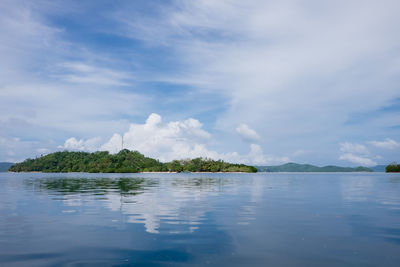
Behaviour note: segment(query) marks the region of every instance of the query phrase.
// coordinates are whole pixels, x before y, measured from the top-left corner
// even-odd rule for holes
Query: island
[[[369,168],[360,166],[355,168],[347,167],[343,167],[331,165],[322,167],[314,166],[316,165],[304,164],[290,163],[286,163],[286,164],[274,166],[256,166],[259,172],[371,172],[375,171]]]
[[[27,159],[10,167],[8,171],[15,172],[78,172],[101,173],[126,173],[149,172],[246,172],[251,173],[258,172],[255,167],[242,164],[234,164],[225,162],[221,160],[216,160],[200,158],[180,160],[174,160],[170,162],[164,163],[150,157],[146,157],[138,151],[131,151],[127,149],[123,149],[118,154],[111,154],[106,151],[100,151],[91,153],[87,152],[74,152],[68,151],[56,152],[33,159]]]
[[[389,173],[390,172],[400,172],[400,164],[398,164],[395,162],[392,163],[387,166],[386,167],[385,171]]]

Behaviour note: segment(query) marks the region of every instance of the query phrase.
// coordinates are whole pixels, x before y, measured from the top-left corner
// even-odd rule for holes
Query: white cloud
[[[367,148],[364,145],[355,143],[345,142],[344,143],[340,143],[340,151],[344,153],[350,153],[361,154],[365,155],[369,154],[369,152]]]
[[[287,162],[290,160],[286,157],[276,157],[264,154],[261,147],[255,144],[250,144],[250,153],[241,156],[238,152],[219,153],[206,147],[206,142],[211,139],[211,134],[202,129],[202,125],[198,120],[190,118],[186,120],[170,122],[163,124],[161,116],[153,113],[148,118],[144,124],[131,124],[129,131],[123,134],[123,141],[124,147],[133,150],[137,150],[147,156],[157,158],[163,161],[170,161],[176,159],[203,157],[215,159],[220,159],[235,163],[260,164],[271,164]],[[121,149],[122,137],[118,134],[114,134],[110,140],[100,148],[115,153]]]
[[[127,146],[123,146],[122,142],[122,138],[120,134],[116,133],[114,133],[112,137],[104,144],[101,146],[99,150],[105,151],[109,151],[111,153],[117,153],[124,148],[127,148]]]
[[[384,139],[386,140],[380,141],[373,141],[367,142],[370,144],[378,148],[385,149],[389,149],[391,150],[396,149],[400,147],[400,143],[399,143],[392,139],[388,138]]]
[[[40,148],[36,149],[36,152],[42,155],[47,154],[51,152],[51,150],[47,148]]]
[[[99,137],[91,138],[87,140],[82,140],[84,139],[77,140],[76,138],[72,137],[65,141],[64,145],[59,147],[59,148],[63,148],[67,150],[78,151],[90,151],[92,152],[98,150],[100,139]]]
[[[260,137],[255,130],[251,129],[248,125],[242,123],[236,128],[236,132],[246,141],[251,142],[256,142],[260,140]]]
[[[345,160],[359,165],[366,166],[374,166],[378,164],[370,158],[370,152],[367,148],[367,147],[361,144],[356,143],[344,142],[345,143],[340,143],[340,150],[342,153],[339,158],[341,160]]]
[[[357,155],[355,155],[351,153],[345,153],[338,158],[341,160],[346,160],[359,165],[364,166],[373,166],[377,165],[377,163],[369,158]]]
[[[250,149],[251,147],[251,149],[248,155],[244,158],[246,162],[257,165],[275,165],[289,162],[290,160],[289,158],[285,156],[281,157],[277,157],[269,155],[264,154],[263,150],[262,149],[259,145],[255,144],[251,144]]]
[[[123,134],[123,148],[140,151],[144,155],[157,158],[163,161],[169,161],[175,159],[202,157],[208,157],[217,158],[218,154],[205,148],[204,142],[210,139],[211,135],[206,131],[202,129],[202,124],[197,120],[192,118],[182,121],[175,121],[164,124],[160,115],[153,113],[148,118],[144,124],[131,124],[128,131]],[[101,147],[102,150],[107,150],[113,153],[118,152],[122,146],[122,136],[118,134],[114,134],[110,140]]]
[[[67,62],[59,64],[62,74],[54,75],[68,82],[74,83],[91,84],[107,86],[126,86],[130,84],[126,82],[131,76],[127,73],[106,68],[92,65],[82,62]]]
[[[207,147],[207,144],[212,138],[211,134],[202,129],[202,125],[197,119],[190,118],[186,120],[163,123],[162,118],[159,114],[152,113],[143,124],[134,123],[130,125],[129,130],[123,135],[116,133],[103,145],[99,145],[99,138],[94,138],[86,140],[78,140],[73,137],[65,141],[63,148],[73,150],[83,150],[87,151],[104,150],[114,153],[119,152],[122,148],[132,150],[136,150],[147,156],[159,159],[161,161],[165,162],[177,159],[194,158],[199,157],[216,159],[221,159],[229,162],[236,163],[256,164],[260,165],[267,164],[278,164],[290,161],[288,157],[277,157],[265,154],[260,146],[256,144],[251,144],[249,154],[240,154],[236,152],[220,153]]]
[[[48,153],[54,151],[55,145],[49,141],[45,142],[41,142],[29,140],[22,140],[18,138],[7,136],[2,134],[0,128],[0,155],[1,161],[14,162],[20,162],[28,158],[40,157],[40,155]],[[46,145],[48,147],[42,147]]]
[[[61,32],[59,28],[47,26],[37,13],[32,11],[32,3],[24,3],[21,1],[13,1],[5,0],[0,2],[0,10],[2,10],[2,15],[0,18],[0,36],[8,36],[2,40],[0,47],[0,54],[2,59],[0,63],[0,77],[4,86],[9,81],[21,79],[21,72],[25,72],[24,78],[30,77],[32,73],[27,73],[26,70],[35,66],[43,64],[44,59],[54,54],[55,47],[60,48],[61,44],[56,44],[57,34]],[[46,53],[46,57],[40,56]],[[38,71],[38,67],[35,71]]]

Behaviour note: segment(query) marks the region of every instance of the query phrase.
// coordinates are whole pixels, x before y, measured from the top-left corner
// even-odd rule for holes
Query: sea
[[[308,266],[400,266],[400,174],[372,173],[168,173],[102,174],[73,173],[63,174],[41,173],[0,173],[0,266]]]

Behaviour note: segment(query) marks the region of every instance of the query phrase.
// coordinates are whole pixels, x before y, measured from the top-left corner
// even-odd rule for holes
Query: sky
[[[0,7],[0,161],[17,162],[56,151],[88,151],[107,150],[114,154],[124,147],[164,161],[200,157],[259,165],[274,165],[288,162],[309,163],[319,165],[372,166],[400,160],[400,35],[398,31],[400,2],[391,0],[373,1],[276,1],[260,0],[246,1],[234,0],[218,1],[204,0],[182,1],[112,1],[2,0]]]

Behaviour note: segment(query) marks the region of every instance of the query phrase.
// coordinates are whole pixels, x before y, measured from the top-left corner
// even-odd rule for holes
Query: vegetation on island
[[[255,167],[243,164],[234,164],[225,162],[221,160],[216,161],[211,159],[195,158],[196,159],[179,160],[175,160],[169,163],[167,163],[168,171],[181,172],[251,172],[249,173],[257,172],[257,169]]]
[[[74,152],[66,151],[53,153],[34,159],[28,159],[20,163],[15,164],[9,168],[9,171],[16,172],[30,172],[34,171],[43,172],[79,172],[102,173],[126,173],[149,172],[258,172],[255,167],[242,164],[233,164],[225,162],[221,160],[217,160],[199,158],[183,160],[176,160],[167,163],[163,163],[155,159],[147,157],[137,151],[132,151],[125,149],[116,154],[111,154],[106,151],[101,151],[92,153],[84,152]]]
[[[373,170],[369,168],[360,166],[355,168],[347,167],[342,167],[330,165],[328,166],[320,167],[308,164],[286,163],[286,164],[275,166],[256,166],[259,172],[372,172]]]
[[[386,172],[400,172],[400,164],[398,164],[395,162],[392,163],[387,166],[386,167]]]

